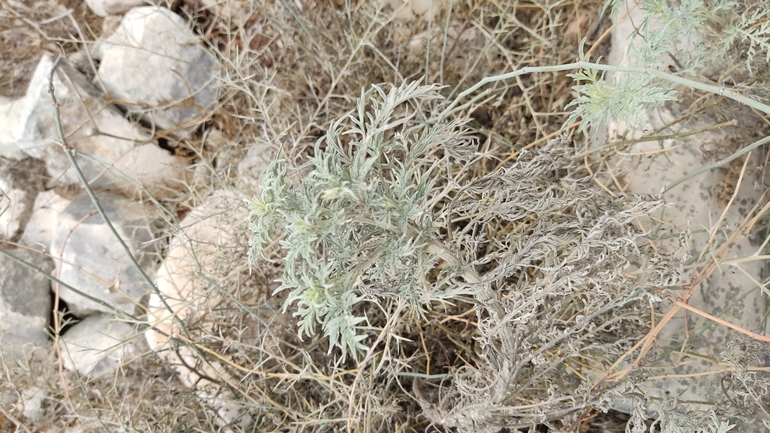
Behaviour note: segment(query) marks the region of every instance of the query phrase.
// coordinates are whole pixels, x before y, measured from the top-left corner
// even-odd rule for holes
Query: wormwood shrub
[[[522,153],[513,165],[478,176],[477,171],[490,156],[476,151],[476,142],[463,127],[464,121],[429,116],[444,106],[436,87],[413,83],[387,89],[376,85],[362,94],[356,110],[332,125],[307,162],[289,172],[287,159],[280,157],[268,169],[260,197],[253,199],[251,262],[261,260],[277,239],[286,253],[280,290],[290,290],[284,309],[295,306],[300,337],[313,337],[319,326],[332,351],[338,349],[343,361],[348,355],[372,357],[382,331],[395,333],[423,314],[461,303],[470,303],[476,314],[478,356],[438,380],[413,372],[413,393],[430,421],[467,432],[531,426],[552,420],[571,423],[587,406],[608,407],[603,389],[592,389],[591,371],[602,371],[648,331],[650,289],[675,283],[679,278],[683,250],[672,256],[661,256],[647,244],[632,222],[662,205],[660,198],[625,195],[612,196],[593,187],[589,177],[573,162],[571,140],[559,137],[535,153]],[[390,299],[408,306],[415,314],[390,317],[387,331],[369,325],[361,306]]]
[[[428,252],[438,235],[437,216],[433,210],[439,172],[454,160],[466,160],[473,155],[469,139],[463,135],[459,122],[440,123],[418,130],[408,123],[418,114],[422,104],[440,98],[435,86],[423,86],[413,83],[387,92],[376,86],[361,95],[356,114],[349,116],[353,126],[342,130],[343,118],[332,126],[324,139],[317,142],[313,156],[298,172],[312,170],[297,187],[287,188],[285,161],[279,157],[268,169],[260,198],[253,200],[252,211],[256,218],[252,226],[255,237],[251,243],[251,259],[262,255],[262,248],[276,227],[287,233],[281,244],[287,251],[284,271],[279,290],[291,289],[286,306],[298,300],[299,335],[312,335],[317,321],[330,341],[330,350],[339,346],[344,360],[349,350],[353,355],[367,347],[361,342],[367,337],[355,328],[366,319],[353,315],[353,306],[368,296],[405,298],[414,307],[454,295],[448,282],[429,283],[424,275],[434,260]]]
[[[620,119],[631,125],[644,124],[648,112],[678,98],[681,85],[726,98],[770,114],[770,108],[760,101],[768,95],[755,75],[767,73],[769,29],[766,2],[684,0],[680,1],[642,0],[639,5],[649,16],[637,25],[643,42],[635,47],[637,63],[623,68],[590,62],[581,50],[577,63],[526,68],[480,81],[447,105],[434,87],[413,83],[391,88],[375,86],[362,93],[356,110],[334,123],[304,163],[295,168],[288,157],[280,157],[270,168],[260,196],[253,201],[251,263],[273,256],[276,245],[285,252],[280,290],[289,290],[284,309],[294,309],[300,336],[327,344],[329,353],[338,353],[340,362],[364,356],[357,373],[371,375],[368,381],[407,387],[403,378],[410,378],[412,395],[430,422],[461,431],[492,431],[546,424],[556,430],[574,428],[586,408],[606,409],[616,395],[639,396],[632,368],[622,383],[598,380],[650,330],[650,303],[667,296],[678,283],[689,244],[685,233],[676,250],[666,256],[653,249],[634,223],[663,205],[661,197],[609,194],[597,188],[581,165],[574,163],[574,148],[565,136],[534,152],[521,152],[513,164],[489,172],[488,163],[496,153],[479,154],[474,138],[464,128],[467,118],[451,116],[460,100],[481,90],[485,84],[534,73],[575,70],[577,96],[570,121],[581,120],[581,128]],[[459,361],[437,375],[382,342],[443,313],[446,321],[467,305],[474,314],[474,353],[458,354]],[[660,413],[655,426],[665,432],[729,431],[733,426],[716,416],[734,413],[721,407],[699,415],[687,412],[673,399],[656,403]],[[735,379],[748,383],[744,407],[759,401],[763,382],[736,369]],[[647,431],[646,396],[638,398],[628,431]],[[731,155],[732,159],[767,142],[764,138]],[[363,414],[349,403],[348,426]],[[388,320],[373,322],[368,311],[384,312]],[[606,71],[623,73],[623,79],[604,80]],[[624,2],[612,1],[615,16]],[[762,349],[739,351],[751,357]],[[396,309],[382,307],[389,302],[399,303]],[[367,363],[379,366],[366,371]]]

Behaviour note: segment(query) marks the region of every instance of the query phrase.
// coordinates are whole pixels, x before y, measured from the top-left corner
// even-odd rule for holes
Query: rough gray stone
[[[28,220],[32,212],[34,202],[38,193],[46,179],[44,175],[45,169],[41,161],[29,157],[20,161],[10,161],[0,159],[0,238],[16,242],[25,229]]]
[[[217,72],[213,56],[204,49],[183,18],[163,7],[148,6],[135,8],[126,14],[117,30],[100,44],[96,54],[101,60],[98,72],[101,80],[113,98],[129,102],[122,105],[131,112],[142,115],[144,120],[161,130],[169,130],[176,138],[183,138],[197,126],[199,116],[216,101],[217,93],[213,87]]]
[[[0,255],[0,301],[3,309],[31,317],[39,317],[47,320],[51,312],[50,284],[48,279],[37,272],[3,255]],[[48,272],[52,269],[51,261],[40,253],[24,249],[8,250],[14,256]]]
[[[76,316],[83,317],[99,312],[110,313],[120,310],[133,315],[138,304],[149,289],[140,272],[135,268],[127,254],[101,217],[88,196],[82,196],[73,200],[57,218],[51,253],[57,260],[57,271],[60,279],[78,290],[107,303],[111,308],[89,299],[65,287],[60,288],[60,297],[66,301],[70,309]],[[145,208],[140,204],[106,193],[99,193],[98,198],[112,224],[130,248],[140,264],[149,269],[154,255],[141,247],[152,239]]]
[[[149,135],[143,132],[130,122],[113,106],[107,104],[99,90],[90,83],[66,61],[61,60],[53,80],[56,97],[60,105],[62,126],[69,145],[78,151],[76,160],[92,186],[105,187],[114,180],[108,171],[109,166],[131,151],[135,146],[149,141]],[[28,155],[45,161],[48,172],[55,181],[78,185],[80,181],[61,147],[49,91],[49,77],[55,61],[46,54],[41,59],[30,82],[26,96],[20,109],[18,124],[15,131],[19,141],[19,148]]]
[[[112,371],[123,363],[139,356],[144,351],[144,338],[138,338],[134,326],[125,322],[117,321],[114,317],[98,314],[87,318],[76,324],[63,335],[60,342],[64,367],[70,370],[75,370],[83,376],[93,375],[98,376]]]
[[[49,280],[33,270],[4,255],[0,255],[0,364],[27,357],[36,347],[46,345],[48,340],[47,326],[52,304]],[[49,259],[39,253],[23,249],[13,249],[8,252],[21,259],[46,272],[50,272],[53,266]]]

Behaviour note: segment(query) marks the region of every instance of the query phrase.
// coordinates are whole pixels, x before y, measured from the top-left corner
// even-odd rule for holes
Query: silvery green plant
[[[674,283],[681,272],[681,257],[662,257],[641,239],[645,235],[634,228],[633,221],[662,206],[656,197],[611,196],[597,189],[574,159],[570,137],[559,137],[536,152],[523,152],[515,163],[476,177],[470,168],[482,157],[464,133],[461,121],[441,121],[443,114],[424,120],[419,117],[442,109],[436,87],[412,83],[386,90],[376,85],[362,94],[356,110],[331,126],[306,163],[291,171],[281,156],[269,167],[260,196],[253,201],[251,259],[270,257],[278,234],[285,261],[280,290],[290,291],[284,308],[295,307],[300,337],[314,334],[318,327],[329,341],[329,350],[339,349],[343,357],[366,349],[365,302],[394,299],[417,310],[433,308],[432,301],[473,303],[478,324],[474,339],[480,348],[479,361],[463,365],[451,374],[438,399],[425,400],[421,391],[415,394],[430,421],[461,431],[478,431],[478,426],[519,428],[567,416],[604,401],[601,393],[585,394],[592,384],[579,375],[564,374],[565,363],[588,358],[599,364],[613,361],[641,337],[649,312],[646,297],[652,288]],[[632,264],[650,263],[631,278],[623,272]],[[521,399],[539,404],[521,406]],[[420,314],[401,317],[402,323]]]
[[[286,251],[284,270],[279,291],[290,290],[285,308],[296,302],[300,339],[304,335],[313,335],[317,324],[330,341],[330,349],[341,348],[342,358],[365,349],[363,341],[367,336],[358,329],[366,319],[354,311],[357,304],[367,297],[377,298],[394,297],[407,300],[415,308],[429,299],[435,288],[424,279],[431,259],[425,248],[436,235],[437,228],[432,206],[439,171],[450,158],[474,155],[459,123],[454,121],[426,125],[417,121],[426,104],[441,98],[437,86],[423,86],[413,83],[385,90],[377,85],[362,93],[356,110],[331,126],[326,135],[315,144],[313,156],[289,176],[283,156],[271,164],[264,180],[260,197],[253,199],[251,229],[255,235],[251,242],[250,258],[265,257],[264,248],[279,228],[286,236],[279,243]]]
[[[676,97],[675,84],[721,93],[718,85],[704,85],[700,75],[709,61],[707,49],[684,56],[675,49],[671,52],[683,66],[674,72],[660,71],[663,48],[677,35],[726,15],[725,23],[738,22],[725,7],[689,0],[678,3],[649,3],[673,22],[657,39],[646,38],[639,65],[626,68],[590,63],[581,51],[579,62],[567,65],[532,67],[483,80],[465,91],[436,117],[426,120],[440,97],[436,87],[407,84],[387,90],[377,85],[362,93],[356,110],[330,126],[325,137],[316,143],[312,157],[295,169],[281,156],[270,166],[260,196],[253,201],[251,260],[271,255],[275,239],[286,254],[280,290],[289,290],[284,309],[295,305],[300,337],[316,334],[318,327],[329,340],[329,350],[340,349],[343,358],[366,349],[367,327],[362,302],[394,298],[409,302],[417,311],[432,300],[462,300],[476,305],[481,364],[467,364],[450,375],[452,386],[441,389],[439,400],[416,396],[431,421],[459,431],[478,431],[478,426],[518,428],[572,416],[590,406],[607,408],[608,399],[592,387],[593,381],[563,371],[574,360],[590,359],[601,372],[646,334],[652,288],[676,285],[682,270],[682,251],[664,257],[648,246],[633,222],[663,205],[659,197],[610,196],[598,190],[576,164],[569,137],[561,137],[536,152],[523,152],[514,164],[475,179],[466,169],[477,158],[459,120],[450,120],[459,102],[486,84],[529,73],[580,69],[573,119],[582,118],[582,127],[619,118],[636,123],[649,111]],[[629,73],[624,81],[603,82],[602,70]],[[426,277],[439,261],[447,264],[437,276]],[[632,278],[625,271],[632,264],[640,269]],[[717,432],[729,430],[729,424],[714,423]],[[731,94],[732,98],[751,105],[752,101]],[[768,107],[757,102],[758,108],[768,113]],[[452,221],[464,221],[460,229]]]
[[[644,19],[638,25],[639,42],[630,46],[636,63],[631,65],[642,69],[624,75],[622,79],[604,80],[604,73],[590,65],[570,76],[581,83],[572,88],[580,95],[568,106],[575,107],[569,122],[582,118],[581,129],[593,124],[605,124],[611,120],[622,120],[631,125],[643,124],[647,113],[676,98],[676,83],[695,88],[699,83],[720,86],[725,83],[715,83],[708,78],[710,69],[722,71],[735,65],[753,75],[759,69],[766,71],[770,56],[770,9],[766,1],[754,2],[735,0],[639,0],[637,4],[644,14]],[[607,4],[615,18],[626,11],[626,0],[609,0]],[[728,83],[742,87],[742,92],[749,94],[758,90],[739,83]],[[665,79],[651,71],[667,72]],[[618,72],[629,72],[619,68],[608,68]],[[588,62],[581,49],[580,59]]]

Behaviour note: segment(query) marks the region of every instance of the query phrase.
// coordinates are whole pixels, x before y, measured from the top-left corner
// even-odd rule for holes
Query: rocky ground
[[[3,364],[51,362],[48,348],[54,347],[63,368],[84,378],[105,376],[151,349],[163,354],[171,321],[149,283],[156,284],[180,319],[187,319],[184,308],[199,289],[189,279],[202,268],[213,273],[216,259],[234,242],[223,222],[246,221],[245,195],[223,190],[213,193],[194,209],[181,210],[174,205],[190,206],[189,196],[205,197],[212,184],[205,169],[196,167],[191,156],[179,151],[178,143],[192,137],[217,103],[220,62],[203,44],[186,19],[166,7],[149,6],[136,1],[87,2],[87,16],[103,17],[103,36],[78,52],[41,53],[28,77],[18,77],[26,86],[26,92],[15,90],[1,100],[0,236],[4,241],[2,263],[1,351]],[[6,389],[2,395],[5,424],[39,425],[46,417],[44,400],[51,397],[40,380],[14,391]],[[258,177],[263,163],[259,155],[247,155],[239,164],[240,175]],[[199,391],[201,398],[219,391],[204,391],[199,378],[179,367],[182,383]],[[225,403],[210,403],[228,422],[239,414]],[[37,4],[8,4],[5,13],[41,9]],[[87,181],[102,209],[98,211],[92,199],[82,188],[82,177]],[[139,323],[151,323],[168,333],[142,332]],[[64,149],[75,148],[76,169]],[[162,232],[173,238],[170,243],[163,242]],[[74,11],[65,9],[64,21]]]
[[[246,258],[250,199],[256,194],[265,166],[279,147],[296,150],[313,142],[337,115],[351,110],[359,88],[374,82],[415,79],[427,73],[430,79],[466,89],[480,77],[526,65],[513,54],[551,44],[543,34],[519,28],[521,44],[485,32],[500,29],[497,1],[473,8],[463,2],[393,2],[374,7],[363,1],[362,11],[382,13],[356,31],[372,38],[304,35],[306,23],[334,13],[340,26],[361,24],[345,17],[344,2],[298,2],[284,7],[280,22],[262,2],[178,2],[153,6],[142,0],[106,0],[31,2],[10,0],[2,3],[4,53],[0,93],[0,353],[6,382],[0,388],[0,431],[80,432],[101,431],[215,431],[246,429],[258,425],[281,425],[281,417],[257,409],[289,394],[292,382],[316,374],[309,369],[268,377],[273,387],[251,389],[246,380],[270,360],[302,365],[285,344],[298,344],[291,314],[281,313],[282,298],[271,296],[277,271],[273,267],[250,271]],[[663,402],[670,396],[706,406],[725,392],[726,361],[765,368],[769,359],[736,360],[745,352],[730,330],[681,309],[658,337],[656,357],[649,367],[672,367],[661,375],[651,374],[644,391]],[[766,152],[753,152],[738,182],[739,165],[692,180],[665,197],[670,205],[658,219],[671,238],[688,227],[693,231],[692,255],[713,254],[712,233],[738,227],[766,202]],[[472,126],[487,135],[486,146],[518,148],[556,135],[565,117],[561,112],[570,100],[569,80],[562,76],[540,82],[525,81],[497,90],[506,97],[479,103]],[[745,140],[746,132],[726,129],[699,136],[699,142],[662,141],[667,158],[649,157],[660,150],[658,141],[638,144],[599,167],[596,182],[619,192],[654,193],[703,164],[706,144]],[[708,275],[690,304],[746,329],[769,331],[764,293],[767,277],[763,261],[736,262]],[[588,36],[599,48],[603,31],[611,24],[596,5],[564,20],[553,60],[565,64],[581,36]],[[761,254],[767,239],[758,231],[738,242],[720,261]],[[624,65],[631,19],[613,30],[610,63]],[[329,48],[326,52],[306,44],[326,40],[354,47],[354,55]],[[322,78],[297,72],[311,60],[333,72]],[[611,125],[604,140],[627,139],[623,125]],[[632,412],[633,397],[614,401],[615,409]],[[539,14],[523,7],[522,19],[535,26]],[[430,39],[432,25],[444,27],[446,37]],[[242,305],[253,306],[237,317],[227,311]],[[674,112],[665,120],[650,118],[651,129],[676,117]],[[554,4],[542,16],[567,14]],[[586,149],[606,143],[585,136]],[[463,20],[487,8],[491,17]],[[229,347],[246,344],[263,348],[254,352]],[[435,54],[458,46],[455,58]],[[766,135],[766,127],[757,127],[748,136]],[[457,69],[435,72],[445,61]],[[487,54],[474,57],[461,50],[468,48]],[[309,423],[297,415],[292,428]],[[292,21],[291,14],[318,17]],[[691,124],[691,131],[711,123]],[[84,179],[94,193],[83,190]]]

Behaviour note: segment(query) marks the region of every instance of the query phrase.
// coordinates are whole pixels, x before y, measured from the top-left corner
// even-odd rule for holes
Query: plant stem
[[[747,153],[765,144],[770,143],[770,135],[747,146],[727,157],[721,160],[706,166],[704,166],[692,173],[678,179],[666,187],[661,193],[666,193],[678,185],[694,177],[712,169],[726,166],[730,162]]]
[[[56,99],[53,83],[53,78],[59,63],[63,57],[58,56],[52,66],[49,78],[49,93],[54,108],[55,122],[61,145],[71,164],[75,170],[80,181],[98,212],[131,261],[133,265],[139,272],[145,281],[159,298],[165,307],[179,325],[183,333],[189,338],[186,328],[181,320],[176,313],[167,302],[165,297],[139,263],[129,247],[115,228],[100,203],[93,190],[89,184],[73,155],[73,148],[67,143],[62,124],[60,112],[60,105]]]
[[[122,237],[117,231],[101,206],[98,199],[89,184],[73,155],[73,148],[67,144],[65,135],[63,129],[60,113],[60,105],[56,99],[53,84],[53,76],[61,59],[61,56],[56,59],[51,69],[49,80],[49,92],[54,107],[55,121],[58,134],[64,151],[86,191],[101,217],[120,244],[135,267],[140,273],[144,279],[151,287],[155,286],[153,282],[139,263]]]
[[[759,341],[770,342],[770,337],[759,334],[748,330],[712,315],[695,308],[684,302],[673,299],[671,300],[678,306],[686,309],[692,312],[702,316],[712,321],[723,325],[749,336],[750,337]]]
[[[731,99],[767,114],[770,114],[770,106],[739,94],[731,89],[703,83],[702,82],[653,69],[623,66],[614,66],[582,61],[562,65],[535,67],[525,67],[509,73],[486,77],[470,88],[460,93],[444,111],[438,116],[439,120],[447,117],[462,99],[489,83],[511,79],[525,74],[536,73],[558,72],[576,69],[588,69],[611,72],[632,73],[651,75],[673,83],[704,91]],[[765,144],[770,142],[770,135],[715,163],[703,167],[688,175],[678,179],[664,189],[663,193],[667,192],[676,186],[698,175],[715,168],[723,166],[744,154]]]
[[[487,84],[510,79],[523,75],[534,73],[543,73],[569,71],[575,69],[589,69],[609,72],[632,73],[651,75],[673,83],[704,91],[729,98],[770,115],[770,106],[739,94],[735,91],[727,88],[703,83],[699,81],[652,69],[626,66],[615,66],[582,61],[572,63],[560,65],[535,67],[525,67],[509,73],[486,77],[468,89],[459,94],[447,108],[440,114],[439,119],[443,119],[461,100]]]
[[[582,152],[574,156],[575,160],[581,158],[590,154],[600,152],[618,146],[656,141],[661,141],[675,139],[679,139],[701,133],[710,131],[724,127],[733,126],[738,126],[736,119],[726,122],[686,132],[675,134],[655,135],[643,136],[636,139],[629,139],[608,143],[606,145]]]

